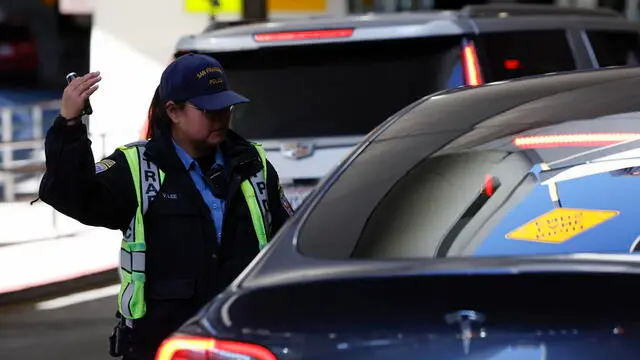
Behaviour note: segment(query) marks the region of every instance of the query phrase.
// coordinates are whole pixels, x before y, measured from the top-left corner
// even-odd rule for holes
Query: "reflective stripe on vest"
[[[138,200],[138,209],[128,228],[124,233],[123,240],[121,244],[120,275],[121,285],[118,297],[118,304],[119,312],[127,319],[140,319],[146,314],[146,305],[144,297],[145,269],[145,255],[146,247],[143,218],[151,203],[157,194],[164,179],[165,175],[155,164],[149,161],[144,157],[146,141],[141,141],[118,148],[124,153],[130,168]],[[266,246],[269,237],[271,218],[268,206],[268,198],[266,182],[267,166],[266,155],[260,144],[252,144],[258,152],[262,162],[263,170],[241,184],[241,189],[246,200],[251,216],[252,221],[258,240],[260,249]]]
[[[146,305],[144,299],[145,267],[145,255],[146,247],[144,231],[143,217],[148,209],[151,202],[158,192],[165,175],[157,166],[144,158],[145,146],[133,145],[119,148],[126,156],[132,176],[139,204],[136,213],[124,234],[124,238],[121,244],[120,259],[120,272],[121,286],[118,298],[118,305],[120,312],[125,318],[134,319],[141,318],[146,312]]]
[[[241,188],[247,203],[250,212],[253,225],[258,238],[260,250],[265,247],[268,241],[270,231],[271,215],[268,205],[267,176],[267,164],[266,155],[262,147],[258,144],[252,144],[258,152],[261,159],[263,170],[259,172],[248,180],[241,183]]]

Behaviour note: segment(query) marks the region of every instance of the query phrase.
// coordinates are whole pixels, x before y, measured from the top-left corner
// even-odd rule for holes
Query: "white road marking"
[[[100,299],[118,294],[120,288],[119,284],[106,287],[77,293],[37,303],[35,306],[37,310],[49,310],[56,309],[80,303]]]

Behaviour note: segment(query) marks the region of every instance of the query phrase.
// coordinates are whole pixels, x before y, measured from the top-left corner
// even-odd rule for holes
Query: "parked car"
[[[629,293],[640,280],[640,227],[638,197],[640,186],[640,118],[640,67],[625,67],[546,75],[480,86],[447,90],[420,99],[386,120],[360,143],[342,164],[326,176],[293,217],[235,282],[162,344],[157,360],[217,358],[266,360],[279,359],[474,359],[636,359],[640,350],[640,318],[635,297]]]
[[[390,115],[412,102],[432,92],[464,85],[477,85],[536,74],[638,63],[640,23],[629,21],[612,11],[554,7],[543,5],[495,4],[467,7],[459,11],[357,15],[340,18],[318,18],[228,27],[184,37],[177,43],[176,56],[190,52],[210,54],[220,60],[228,73],[231,86],[252,100],[252,104],[239,106],[235,109],[232,127],[247,137],[263,144],[285,184],[285,191],[295,208],[313,188],[364,136]]]

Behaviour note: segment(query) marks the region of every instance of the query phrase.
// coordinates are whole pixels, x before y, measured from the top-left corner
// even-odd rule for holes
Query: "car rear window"
[[[307,255],[334,258],[421,258],[530,255],[572,253],[627,253],[639,251],[640,227],[637,220],[640,213],[635,195],[640,193],[640,113],[627,113],[590,120],[578,120],[537,128],[512,136],[497,138],[461,152],[448,150],[446,144],[461,136],[472,139],[486,133],[489,128],[481,128],[468,134],[464,131],[421,134],[375,141],[368,147],[330,189],[309,219],[299,238],[300,250]],[[371,166],[379,168],[376,176],[369,176]],[[314,236],[323,222],[321,236]],[[322,211],[327,205],[332,213]],[[432,151],[445,146],[440,152]]]
[[[481,55],[480,65],[486,82],[502,81],[525,76],[529,76],[562,71],[569,71],[577,69],[565,31],[559,30],[547,30],[545,31],[522,31],[487,33],[479,35],[477,42],[478,51]]]
[[[458,36],[421,39],[354,42],[335,44],[272,47],[253,51],[209,54],[220,61],[227,72],[232,89],[251,99],[251,104],[238,106],[234,112],[232,127],[248,138],[268,139],[353,135],[365,135],[388,117],[407,105],[431,93],[445,88],[463,85],[459,62],[461,40]]]
[[[597,60],[600,67],[616,66],[638,64],[638,58],[640,49],[639,36],[638,32],[624,32],[595,30],[586,32]]]

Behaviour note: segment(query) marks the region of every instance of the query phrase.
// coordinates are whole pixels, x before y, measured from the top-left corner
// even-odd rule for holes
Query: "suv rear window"
[[[479,35],[477,43],[479,52],[481,56],[481,66],[486,82],[501,81],[525,76],[529,76],[562,71],[570,71],[576,69],[575,63],[570,46],[567,39],[565,31],[557,30],[549,31],[525,31],[490,33]]]
[[[607,31],[586,31],[587,34],[597,60],[600,67],[627,65],[638,64],[638,51],[640,48],[638,33]]]
[[[459,61],[461,39],[457,37],[361,42],[264,48],[256,51],[208,54],[219,60],[225,68],[232,89],[252,100],[251,104],[238,106],[235,110],[231,126],[249,139],[271,139],[351,135],[364,135],[397,111],[428,94],[447,87],[462,85],[460,76],[455,76],[454,68]]]

